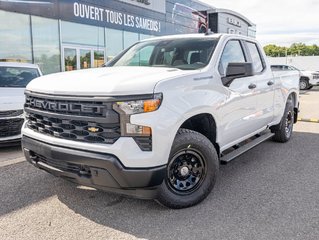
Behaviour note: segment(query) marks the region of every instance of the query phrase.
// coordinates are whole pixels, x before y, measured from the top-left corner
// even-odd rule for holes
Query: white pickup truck
[[[206,198],[213,188],[220,164],[229,162],[239,155],[271,137],[277,142],[286,142],[291,138],[293,126],[297,119],[299,100],[299,73],[291,73],[284,75],[274,76],[266,60],[265,54],[256,40],[242,36],[213,34],[195,34],[155,38],[139,42],[117,56],[103,68],[75,71],[44,76],[34,80],[27,86],[25,110],[27,120],[24,125],[22,132],[23,151],[27,160],[35,166],[52,174],[77,183],[99,189],[147,199],[155,199],[162,204],[171,208],[182,208],[194,205]]]

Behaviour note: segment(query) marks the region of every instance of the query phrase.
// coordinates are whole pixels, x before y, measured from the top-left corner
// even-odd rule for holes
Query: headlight
[[[125,112],[125,114],[129,115],[141,113],[151,112],[155,111],[160,107],[162,100],[162,94],[160,93],[158,94],[154,94],[154,98],[150,99],[140,100],[134,101],[120,102],[116,102],[117,107],[123,111]]]
[[[154,94],[152,98],[147,98],[147,99],[117,102],[113,105],[113,109],[119,113],[120,113],[121,123],[121,135],[124,136],[132,136],[130,137],[139,136],[148,137],[152,136],[152,129],[148,126],[135,125],[130,122],[130,116],[134,114],[144,113],[156,111],[161,105],[163,96],[161,92],[156,94]]]

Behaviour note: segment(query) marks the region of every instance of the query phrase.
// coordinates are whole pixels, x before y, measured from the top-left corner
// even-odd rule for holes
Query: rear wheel
[[[273,128],[273,132],[275,133],[274,140],[274,141],[281,142],[285,142],[289,141],[292,135],[293,130],[294,118],[294,108],[292,99],[289,98],[286,104],[285,111],[283,117],[281,121],[278,125]]]
[[[307,79],[303,78],[301,79],[300,80],[300,84],[299,82],[300,90],[307,90],[309,87],[309,81]]]
[[[184,208],[192,206],[204,200],[213,188],[216,178],[219,166],[219,160],[214,145],[203,135],[197,132],[185,129],[180,129],[176,136],[171,150],[169,162],[167,168],[167,173],[165,179],[159,189],[159,193],[157,201],[163,205],[172,208]]]

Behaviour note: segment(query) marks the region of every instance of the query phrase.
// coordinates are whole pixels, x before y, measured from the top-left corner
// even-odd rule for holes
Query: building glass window
[[[102,66],[105,62],[104,55],[104,51],[95,50],[94,53],[94,66],[95,68],[98,67]]]
[[[91,50],[80,49],[80,68],[83,69],[91,68]]]
[[[69,71],[76,70],[77,68],[77,56],[76,49],[68,48],[64,48],[64,63],[65,71]]]
[[[59,72],[61,71],[59,36],[58,20],[49,19],[35,16],[32,16],[31,20],[32,26],[33,51],[34,53],[34,63],[38,64],[40,68],[44,74]]]
[[[141,40],[148,39],[154,37],[152,35],[140,34],[139,35],[139,40]]]
[[[105,28],[106,44],[106,61],[110,61],[112,59],[119,53],[124,49],[123,42],[123,31],[112,29]]]
[[[89,45],[97,47],[104,47],[104,29],[101,27],[87,25],[62,21],[61,27],[62,37],[62,41],[63,43],[80,45]]]
[[[1,35],[0,42],[0,61],[13,61],[32,62],[31,38],[30,23],[30,19],[29,15],[15,13],[2,11],[0,9],[0,23],[1,21],[0,28]]]
[[[124,49],[125,49],[131,46],[135,43],[138,42],[139,38],[138,33],[136,33],[124,31]]]

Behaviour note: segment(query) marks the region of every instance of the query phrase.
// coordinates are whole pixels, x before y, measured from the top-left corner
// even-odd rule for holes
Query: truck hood
[[[153,93],[155,85],[160,81],[187,75],[195,72],[193,71],[185,71],[174,68],[148,67],[133,67],[109,67],[81,70],[47,75],[35,79],[30,82],[26,88],[27,90],[35,92],[59,95],[104,96],[110,95],[108,96],[132,95]]]
[[[14,88],[4,87],[0,87],[0,111],[14,110],[18,110],[23,109],[24,101],[25,101],[24,92],[25,89],[23,88]]]

